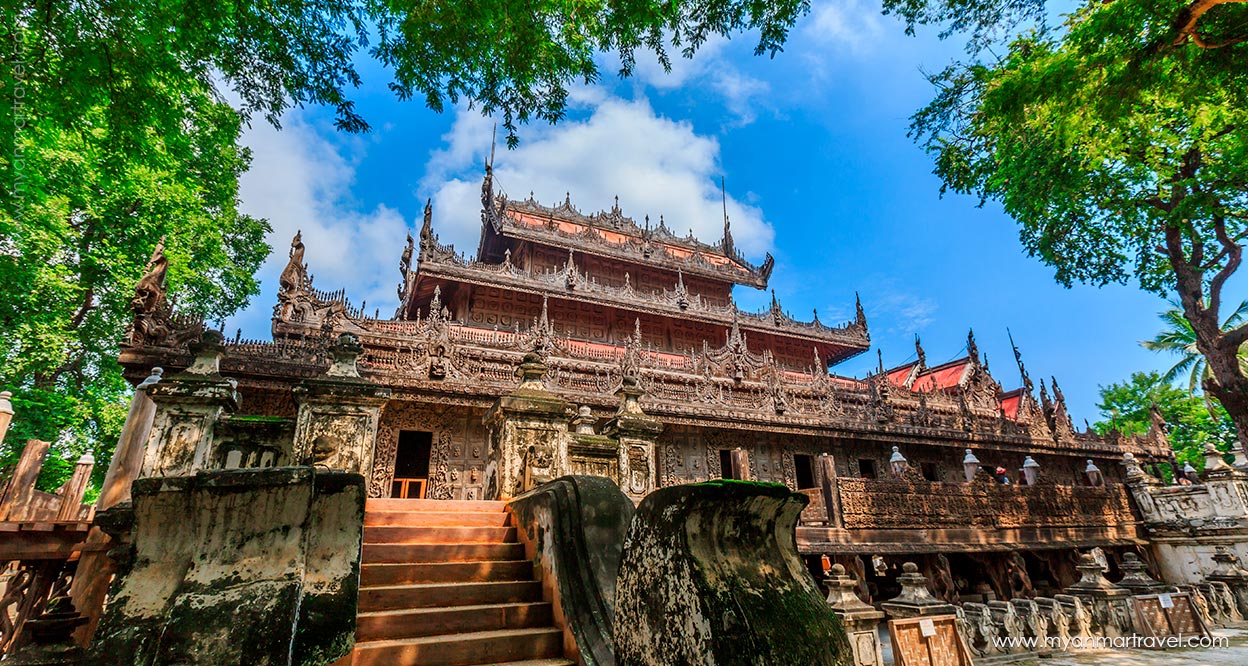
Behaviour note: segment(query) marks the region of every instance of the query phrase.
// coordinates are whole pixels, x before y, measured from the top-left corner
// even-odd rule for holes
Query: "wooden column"
[[[748,452],[742,448],[738,447],[730,452],[731,469],[730,478],[738,480],[749,481],[751,477]]]
[[[161,367],[154,367],[149,377],[137,386],[117,445],[107,471],[96,506],[97,511],[105,510],[119,503],[130,499],[130,485],[138,475],[141,468],[147,443],[149,439],[156,411],[156,405],[148,395],[148,390],[160,381],[163,371]]]
[[[817,474],[827,515],[828,525],[835,528],[844,527],[839,505],[838,489],[836,481],[837,475],[834,456],[827,454],[822,454],[817,457]]]
[[[94,463],[93,455],[89,452],[84,454],[76,463],[74,472],[69,481],[64,485],[60,506],[56,517],[56,521],[77,521],[79,516],[82,502]]]
[[[33,495],[34,487],[50,446],[49,442],[31,439],[27,442],[11,480],[0,502],[0,521],[16,521],[23,518]]]
[[[163,371],[160,367],[154,367],[149,377],[136,387],[118,443],[108,467],[96,508],[97,513],[130,499],[131,484],[140,471],[156,413],[156,405],[148,395],[148,390],[160,381]],[[98,527],[92,527],[83,546],[78,565],[70,590],[70,595],[76,610],[89,620],[75,632],[75,639],[82,645],[87,645],[94,633],[103,609],[104,601],[115,570],[114,562],[106,555],[111,538]]]

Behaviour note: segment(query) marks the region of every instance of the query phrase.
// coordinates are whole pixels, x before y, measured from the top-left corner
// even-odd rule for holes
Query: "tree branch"
[[[1230,238],[1226,228],[1225,217],[1220,214],[1214,214],[1214,225],[1216,238],[1222,245],[1227,256],[1226,264],[1221,268],[1211,281],[1209,289],[1209,309],[1216,319],[1218,317],[1222,289],[1226,281],[1236,272],[1242,261],[1243,247]]]
[[[1197,25],[1201,18],[1209,11],[1218,5],[1244,3],[1248,0],[1195,0],[1178,12],[1174,26],[1175,36],[1172,45],[1180,46],[1190,41],[1200,48],[1214,49],[1232,45],[1245,40],[1248,36],[1235,37],[1219,43],[1209,42],[1198,33]]]

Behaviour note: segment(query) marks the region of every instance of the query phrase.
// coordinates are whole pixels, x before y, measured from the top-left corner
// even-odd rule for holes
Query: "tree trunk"
[[[1248,377],[1244,376],[1240,369],[1237,348],[1227,350],[1219,348],[1205,353],[1206,361],[1213,376],[1204,381],[1204,390],[1219,401],[1226,410],[1235,426],[1240,447],[1248,452]],[[1218,347],[1229,346],[1224,344]]]

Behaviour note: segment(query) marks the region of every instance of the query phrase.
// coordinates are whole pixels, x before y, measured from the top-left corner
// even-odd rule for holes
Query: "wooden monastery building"
[[[733,301],[735,285],[766,290],[775,260],[750,263],[736,247],[726,219],[722,238],[711,244],[624,216],[619,207],[584,215],[567,200],[553,207],[496,193],[487,167],[482,192],[482,228],[475,260],[439,242],[428,206],[417,239],[410,238],[400,260],[399,306],[393,318],[369,316],[339,292],[314,288],[300,236],[295,236],[274,309],[271,341],[227,340],[220,373],[238,381],[239,407],[216,422],[211,465],[220,468],[305,464],[319,453],[291,448],[304,382],[327,372],[333,342],[346,332],[358,337],[360,374],[376,387],[361,404],[375,405],[375,445],[362,462],[371,496],[466,500],[507,499],[565,473],[610,476],[635,501],[659,487],[725,477],[780,483],[811,497],[798,529],[799,548],[814,568],[825,555],[855,574],[869,600],[893,597],[901,561],[917,561],[946,601],[1000,599],[1055,591],[1078,580],[1076,549],[1102,548],[1112,568],[1119,554],[1143,544],[1119,463],[1128,451],[1147,466],[1171,460],[1164,434],[1107,438],[1074,429],[1056,381],[1041,383],[1038,395],[1020,358],[1023,386],[1008,391],[993,377],[969,335],[966,357],[931,367],[916,340],[917,361],[855,379],[834,374],[838,363],[869,350],[871,338],[861,304],[849,322],[801,321],[782,309],[776,296],[764,312],[743,312]],[[163,259],[159,256],[135,296],[133,332],[119,359],[137,384],[156,365],[172,372],[192,362],[188,345],[205,329],[202,322],[176,313],[163,288]],[[510,395],[545,404],[544,411],[508,411]],[[369,411],[344,410],[341,419],[368,418]],[[992,478],[997,467],[1007,469],[1011,484]]]

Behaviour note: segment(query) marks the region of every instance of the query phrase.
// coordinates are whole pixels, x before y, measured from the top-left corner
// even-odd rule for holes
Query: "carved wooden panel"
[[[1173,593],[1163,595],[1155,594],[1134,596],[1131,601],[1136,620],[1135,624],[1138,633],[1150,637],[1161,637],[1182,635],[1195,636],[1208,636],[1209,632],[1195,608],[1190,593]],[[1163,598],[1168,599],[1169,603],[1163,603]]]
[[[661,445],[662,455],[659,462],[659,485],[663,487],[682,484],[700,482],[719,477],[719,465],[718,452],[708,450],[697,433],[688,430],[665,433]],[[713,470],[710,465],[712,458],[715,464]]]
[[[972,660],[968,649],[957,629],[955,616],[950,615],[925,618],[913,618],[888,621],[895,666],[972,666]]]
[[[470,323],[480,326],[510,329],[518,324],[522,330],[527,328],[540,313],[541,302],[538,296],[516,292],[505,292],[501,289],[490,287],[478,287],[474,290],[468,318]]]
[[[389,403],[382,411],[375,449],[369,497],[389,497],[397,452],[399,432],[405,430],[432,432],[432,447],[430,463],[430,478],[425,497],[433,499],[480,499],[484,496],[485,436],[481,423],[482,411],[466,408],[428,403],[396,402]]]
[[[479,500],[484,498],[484,471],[487,459],[486,433],[481,421],[481,414],[470,410],[458,410],[451,416],[450,431],[458,434],[447,443],[445,463],[446,475],[446,490],[449,490],[449,499],[464,500]]]
[[[836,480],[846,528],[909,529],[952,527],[1069,527],[1115,525],[1134,520],[1123,486],[1091,487],[1036,486],[942,483],[911,483],[893,480],[873,480],[841,477]]]

